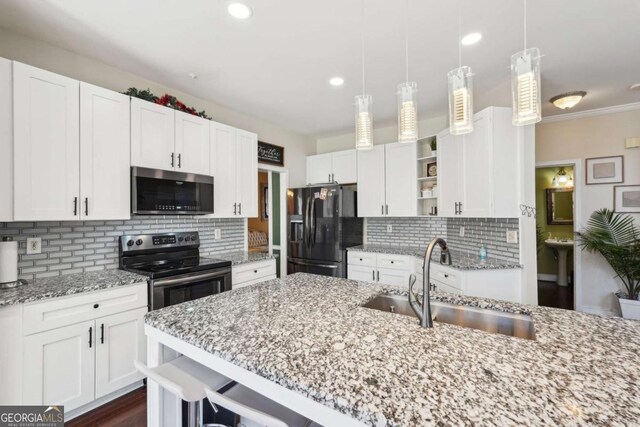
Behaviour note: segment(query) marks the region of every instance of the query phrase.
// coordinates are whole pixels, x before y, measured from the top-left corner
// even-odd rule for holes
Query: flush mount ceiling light
[[[473,45],[479,42],[482,38],[482,34],[478,32],[474,32],[466,35],[460,40],[461,44],[467,46]]]
[[[237,2],[233,2],[228,4],[227,9],[229,14],[234,18],[243,20],[247,19],[252,16],[252,11],[250,7],[243,3]]]
[[[332,77],[329,81],[329,83],[333,86],[342,86],[344,83],[344,79],[341,77],[339,77],[335,76],[337,77]]]
[[[582,91],[575,91],[562,94],[552,97],[549,101],[557,107],[561,109],[569,109],[573,107],[579,103],[586,94],[588,92]]]
[[[363,0],[361,2],[362,25],[361,32],[361,49],[362,71],[362,95],[355,96],[355,145],[357,150],[369,150],[373,148],[372,131],[372,96],[365,93],[365,40],[364,36],[365,32],[365,4]]]
[[[573,177],[567,174],[564,168],[560,168],[554,177],[551,184],[555,187],[563,186],[564,187],[573,187]]]

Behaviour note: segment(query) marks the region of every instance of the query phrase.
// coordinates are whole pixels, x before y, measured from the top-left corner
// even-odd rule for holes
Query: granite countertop
[[[359,307],[382,292],[407,294],[400,289],[349,280],[306,274],[294,275],[266,282],[261,287],[249,287],[150,312],[145,319],[147,324],[371,426],[484,425],[490,426],[593,425],[604,426],[637,424],[640,417],[640,372],[640,323],[617,318],[604,318],[577,312],[461,296],[433,291],[432,300],[531,315],[537,340],[525,340],[436,322],[433,329],[421,329],[415,318]]]
[[[490,257],[484,260],[480,260],[476,257],[472,257],[463,251],[451,247],[452,257],[452,263],[449,267],[461,270],[505,269],[522,268],[522,264]],[[407,246],[368,245],[361,245],[348,248],[347,250],[376,253],[412,256],[422,259],[424,256],[426,248]],[[432,254],[432,259],[439,253],[437,247]]]
[[[213,254],[207,257],[220,259],[232,262],[232,265],[238,265],[262,261],[270,259],[275,259],[275,256],[268,253],[257,252],[235,251],[237,252],[217,253]]]
[[[0,307],[5,306],[42,300],[105,289],[114,287],[130,285],[137,283],[146,282],[148,277],[120,270],[105,270],[103,271],[89,272],[30,280],[27,285],[10,289],[0,289]]]

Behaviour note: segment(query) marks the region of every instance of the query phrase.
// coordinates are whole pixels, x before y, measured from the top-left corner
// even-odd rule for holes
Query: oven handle
[[[219,270],[215,272],[204,274],[196,274],[189,276],[183,276],[176,278],[170,278],[155,280],[153,282],[153,287],[160,286],[168,286],[177,284],[184,285],[208,279],[214,278],[218,278],[230,273],[230,268],[225,270]]]

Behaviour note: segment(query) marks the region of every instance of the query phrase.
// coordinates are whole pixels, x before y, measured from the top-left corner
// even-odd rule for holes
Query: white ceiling
[[[255,13],[248,21],[238,21],[227,15],[225,0],[0,0],[0,26],[111,64],[144,77],[305,134],[328,134],[353,127],[353,96],[361,92],[360,32],[361,24],[360,0],[246,0]],[[543,99],[566,91],[587,90],[588,96],[571,112],[640,101],[640,90],[629,91],[630,84],[640,82],[640,0],[534,0],[529,2],[529,46],[538,46],[543,53],[542,66]],[[477,45],[463,48],[463,63],[473,68],[476,110],[489,105],[510,105],[509,67],[510,55],[522,49],[522,0],[463,0],[463,33],[480,30],[484,37]],[[443,116],[447,112],[446,73],[457,66],[458,12],[457,2],[438,0],[410,0],[410,80],[418,81],[420,118]],[[366,0],[366,91],[374,96],[374,118],[378,124],[394,121],[396,108],[395,87],[404,80],[404,2],[396,0]],[[328,79],[336,74],[346,78],[342,88],[329,87]],[[545,101],[542,115],[554,115],[562,112]],[[200,77],[193,81],[186,75],[192,72]]]

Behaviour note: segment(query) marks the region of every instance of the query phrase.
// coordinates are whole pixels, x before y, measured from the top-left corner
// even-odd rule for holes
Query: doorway
[[[579,223],[577,218],[580,186],[578,177],[579,176],[580,163],[576,161],[559,161],[536,165],[535,183],[536,197],[536,225],[538,288],[538,305],[573,310],[575,305],[579,272],[575,242],[575,232]]]

